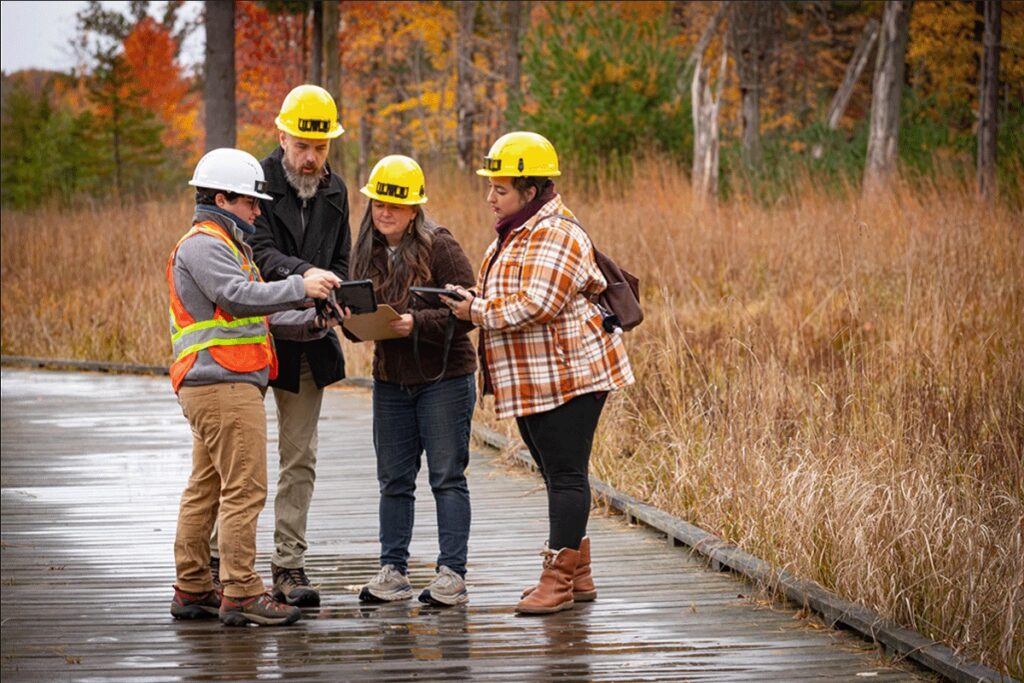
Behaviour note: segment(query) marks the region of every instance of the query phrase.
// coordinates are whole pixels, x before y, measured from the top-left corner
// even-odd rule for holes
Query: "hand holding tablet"
[[[432,307],[440,307],[447,304],[442,299],[442,297],[450,299],[454,301],[462,301],[466,298],[458,292],[444,288],[411,286],[408,290]]]

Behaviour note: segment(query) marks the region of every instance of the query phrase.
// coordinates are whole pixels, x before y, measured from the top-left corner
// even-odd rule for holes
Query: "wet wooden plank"
[[[546,526],[544,497],[534,476],[493,462],[488,454],[475,454],[469,473],[474,515],[468,581],[472,601],[465,607],[443,610],[413,602],[363,607],[352,592],[377,569],[377,500],[368,392],[356,390],[330,391],[326,394],[317,487],[310,519],[309,573],[323,592],[323,606],[308,610],[297,626],[278,629],[225,629],[215,622],[176,623],[167,613],[173,577],[172,543],[179,494],[188,474],[190,434],[165,379],[4,369],[2,389],[2,671],[4,680],[174,681],[179,680],[446,680],[523,681],[540,680],[863,680],[909,680],[926,676],[913,669],[880,661],[875,650],[850,635],[794,619],[791,611],[750,600],[751,587],[727,574],[710,571],[683,550],[668,547],[658,533],[624,524],[620,516],[595,517],[590,526],[600,598],[594,603],[544,618],[518,617],[511,611],[521,588],[536,579]],[[410,571],[415,586],[428,582],[437,550],[432,499],[423,473]],[[260,518],[258,567],[268,574],[272,534],[272,511]],[[271,463],[272,490],[277,466]]]

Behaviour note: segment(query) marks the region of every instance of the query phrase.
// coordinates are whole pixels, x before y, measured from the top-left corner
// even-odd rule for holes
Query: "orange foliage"
[[[259,156],[270,151],[276,143],[274,120],[284,98],[290,90],[308,80],[304,64],[308,60],[310,31],[303,34],[304,14],[273,13],[255,1],[236,2],[235,31],[236,92],[238,117],[239,145]]]
[[[175,58],[176,45],[168,31],[151,17],[147,16],[138,22],[123,42],[124,58],[129,67],[143,107],[153,112],[164,124],[163,143],[168,146],[187,149],[198,154],[202,136],[196,131],[197,108],[198,104],[197,97],[190,95],[191,85]]]

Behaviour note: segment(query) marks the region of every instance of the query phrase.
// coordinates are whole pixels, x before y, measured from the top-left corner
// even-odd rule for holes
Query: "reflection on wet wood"
[[[627,526],[620,517],[595,517],[590,526],[599,599],[550,617],[516,617],[511,610],[521,588],[535,580],[540,568],[539,550],[546,535],[545,500],[535,477],[476,455],[470,467],[473,520],[468,581],[471,603],[443,611],[414,602],[362,607],[354,592],[377,568],[377,502],[368,393],[357,389],[326,392],[317,485],[310,521],[308,571],[323,593],[323,605],[291,628],[224,629],[216,621],[174,622],[168,612],[173,576],[172,543],[178,499],[188,473],[190,435],[165,378],[6,370],[2,373],[2,672],[4,681],[33,680],[149,681],[290,679],[295,680],[489,680],[493,681],[756,680],[908,680],[921,674],[880,661],[874,650],[854,637],[814,626],[785,608],[771,608],[747,597],[752,588],[727,574],[713,572],[651,531]],[[421,477],[410,574],[417,588],[429,580],[437,550],[432,501],[425,475]],[[268,579],[272,529],[272,505],[260,519],[258,565]]]

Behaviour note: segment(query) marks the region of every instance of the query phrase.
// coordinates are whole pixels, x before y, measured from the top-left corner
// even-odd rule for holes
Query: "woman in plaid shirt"
[[[483,393],[493,393],[498,417],[514,416],[521,435],[541,471],[548,493],[549,535],[542,574],[536,586],[527,589],[515,610],[520,613],[545,614],[572,608],[575,601],[591,601],[597,596],[590,570],[590,545],[585,533],[591,503],[588,471],[594,433],[608,393],[634,381],[621,336],[604,331],[601,311],[587,298],[604,290],[606,282],[595,262],[592,243],[554,188],[552,177],[560,176],[556,152],[548,140],[534,132],[512,132],[496,140],[478,173],[489,178],[488,201],[496,216],[497,237],[488,248],[478,274],[476,291],[449,285],[465,297],[464,301],[447,301],[460,319],[471,321],[480,328]]]

